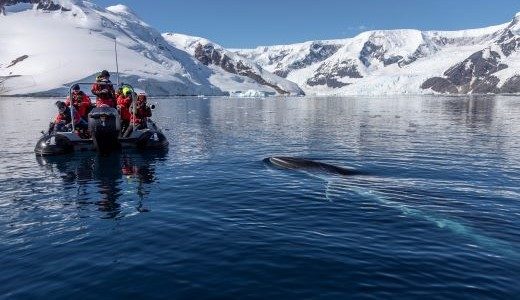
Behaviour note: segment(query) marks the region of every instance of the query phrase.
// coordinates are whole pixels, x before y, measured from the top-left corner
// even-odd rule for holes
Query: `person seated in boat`
[[[96,107],[106,106],[116,108],[116,102],[115,91],[113,85],[110,80],[110,75],[107,70],[103,70],[100,74],[96,79],[96,83],[93,84],[91,91],[96,97]]]
[[[134,124],[136,124],[138,129],[146,128],[147,126],[147,118],[151,117],[152,115],[151,107],[147,105],[147,98],[145,94],[140,94],[137,96],[136,105],[136,111],[135,115],[131,112],[131,117]]]
[[[78,113],[83,121],[87,123],[88,121],[88,114],[91,107],[91,101],[89,97],[81,90],[79,85],[75,84],[72,88],[72,103],[75,109]],[[68,96],[64,104],[69,107],[71,103],[70,96]]]
[[[125,132],[128,127],[130,123],[131,115],[130,111],[130,107],[132,103],[132,89],[126,86],[124,86],[121,90],[118,97],[117,98],[117,107],[120,112],[121,120],[121,132]]]
[[[138,94],[136,102],[135,115],[132,107],[130,107],[130,124],[127,129],[123,136],[128,137],[132,133],[134,129],[142,129],[147,128],[147,119],[153,115],[151,109],[153,108],[147,105],[147,99],[145,94]]]
[[[48,133],[50,134],[53,132],[59,132],[70,131],[72,122],[72,114],[74,116],[74,125],[79,127],[83,127],[81,123],[81,118],[78,112],[72,107],[67,107],[64,101],[58,101],[54,104],[58,107],[58,113],[55,117],[55,121],[50,124]],[[71,109],[73,111],[71,116]]]

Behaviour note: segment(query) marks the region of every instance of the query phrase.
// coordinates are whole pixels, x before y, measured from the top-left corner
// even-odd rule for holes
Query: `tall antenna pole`
[[[116,65],[117,81],[117,86],[119,86],[119,75],[118,60],[117,45],[117,41],[115,37],[114,39],[114,43],[115,55]]]

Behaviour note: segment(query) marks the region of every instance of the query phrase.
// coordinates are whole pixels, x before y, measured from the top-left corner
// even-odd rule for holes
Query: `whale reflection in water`
[[[100,156],[93,153],[82,153],[51,157],[35,156],[38,164],[50,172],[50,176],[60,178],[63,182],[63,196],[73,200],[79,206],[89,206],[94,204],[97,209],[105,214],[101,218],[114,218],[121,217],[122,212],[128,205],[128,201],[118,201],[123,196],[127,198],[137,197],[137,203],[133,212],[146,212],[150,209],[143,204],[146,197],[150,192],[151,185],[156,179],[155,165],[157,161],[162,160],[165,156],[166,152],[148,153],[144,154],[137,151],[133,152],[129,151],[105,156]]]

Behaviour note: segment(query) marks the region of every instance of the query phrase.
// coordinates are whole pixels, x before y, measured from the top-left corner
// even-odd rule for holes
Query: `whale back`
[[[361,173],[356,170],[337,166],[325,163],[302,158],[277,156],[278,157],[269,157],[264,160],[273,165],[283,168],[299,170],[300,169],[305,170],[309,170],[320,171],[342,175],[357,175]]]

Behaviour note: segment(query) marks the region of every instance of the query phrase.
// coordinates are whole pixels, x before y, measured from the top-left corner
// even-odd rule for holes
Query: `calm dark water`
[[[51,159],[37,159],[32,151],[38,136],[54,114],[53,99],[10,98],[0,100],[1,149],[0,164],[0,298],[145,298],[291,299],[314,298],[333,299],[356,298],[391,299],[520,299],[520,97],[443,98],[439,97],[389,97],[385,98],[336,98],[256,99],[201,98],[159,99],[154,118],[164,129],[171,143],[169,153],[153,155],[130,151],[106,158],[87,153]],[[349,177],[310,171],[283,170],[267,165],[261,160],[272,155],[298,156],[361,170],[365,175]]]

